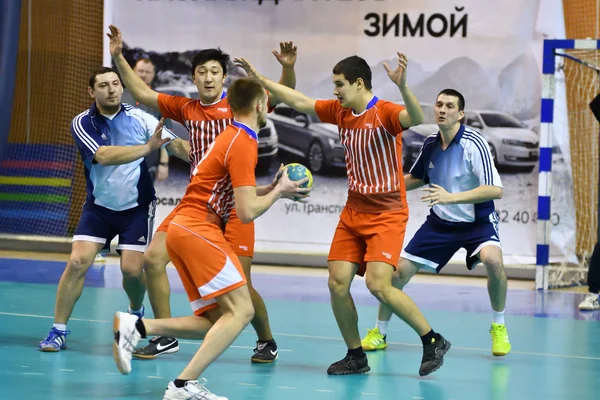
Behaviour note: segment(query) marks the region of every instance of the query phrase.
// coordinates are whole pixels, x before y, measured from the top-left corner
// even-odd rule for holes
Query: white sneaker
[[[599,295],[594,293],[588,293],[584,300],[579,304],[579,308],[580,310],[589,311],[599,310],[600,308]]]
[[[228,400],[228,398],[216,395],[210,392],[205,386],[207,382],[205,378],[202,378],[198,381],[194,380],[186,382],[185,386],[182,388],[177,388],[173,382],[169,382],[167,389],[163,398],[163,400]]]
[[[117,312],[113,319],[114,340],[113,347],[113,356],[118,369],[121,373],[126,375],[131,372],[131,364],[132,354],[142,337],[135,326],[139,316],[121,312]]]

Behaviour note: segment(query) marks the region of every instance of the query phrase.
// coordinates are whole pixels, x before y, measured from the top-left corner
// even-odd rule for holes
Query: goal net
[[[590,256],[598,237],[598,209],[600,134],[600,125],[589,105],[600,92],[600,40],[554,40],[545,42],[544,61],[544,92],[542,98],[542,112],[541,147],[545,146],[551,158],[550,162],[540,159],[540,184],[539,213],[549,218],[540,218],[538,224],[538,236],[536,288],[543,289],[585,284]],[[575,237],[573,245],[564,243],[575,256],[575,261],[556,264],[550,263],[549,247],[551,232],[560,216],[552,211],[565,203],[573,204],[575,219]],[[549,203],[548,211],[545,203]],[[540,153],[545,153],[542,147]],[[555,97],[562,97],[562,101]]]

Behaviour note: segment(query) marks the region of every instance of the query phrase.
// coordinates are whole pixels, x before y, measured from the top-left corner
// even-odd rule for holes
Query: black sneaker
[[[179,350],[178,341],[176,338],[168,337],[160,337],[154,337],[150,340],[148,345],[134,350],[133,355],[135,357],[145,359],[150,359],[155,358],[159,355],[164,354],[168,354],[177,352]]]
[[[340,375],[361,374],[370,371],[366,354],[363,353],[363,356],[355,357],[357,356],[349,355],[347,354],[345,358],[332,364],[327,371],[328,375]]]
[[[265,342],[257,341],[257,346],[254,350],[254,354],[251,358],[251,363],[271,363],[275,361],[278,357],[278,350],[276,342],[273,340],[269,340],[271,341]]]
[[[431,343],[423,346],[423,356],[419,372],[419,376],[425,376],[430,374],[439,369],[442,365],[444,356],[451,347],[451,343],[442,336],[440,334],[440,340],[435,340]]]

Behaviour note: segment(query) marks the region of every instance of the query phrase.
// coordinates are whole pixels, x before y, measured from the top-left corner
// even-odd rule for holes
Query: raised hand
[[[252,64],[248,63],[250,62],[243,58],[234,58],[234,64],[239,67],[245,70],[248,76],[249,77],[253,78],[257,78],[260,76],[259,75],[257,71]]]
[[[112,57],[119,56],[122,52],[123,44],[120,30],[114,25],[109,25],[110,33],[106,33],[110,40],[109,46],[109,50]]]
[[[150,139],[147,143],[151,148],[151,152],[157,150],[163,146],[171,141],[172,139],[168,137],[166,138],[162,138],[162,133],[164,125],[164,118],[162,118],[157,125],[153,134]]]
[[[406,55],[398,52],[397,54],[398,58],[398,63],[396,69],[392,70],[392,69],[385,61],[383,65],[389,77],[397,86],[402,87],[406,85],[406,73],[408,61]]]
[[[271,51],[281,65],[285,68],[293,68],[296,62],[297,58],[297,46],[294,46],[292,41],[288,42],[280,42],[280,52],[275,51],[277,50]]]

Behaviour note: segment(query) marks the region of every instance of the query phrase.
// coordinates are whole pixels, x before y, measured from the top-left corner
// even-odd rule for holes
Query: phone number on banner
[[[500,223],[511,223],[524,224],[537,223],[537,212],[535,212],[524,210],[512,211],[497,209],[498,217]],[[557,226],[560,222],[560,215],[556,213],[552,213],[550,220],[553,226]]]

